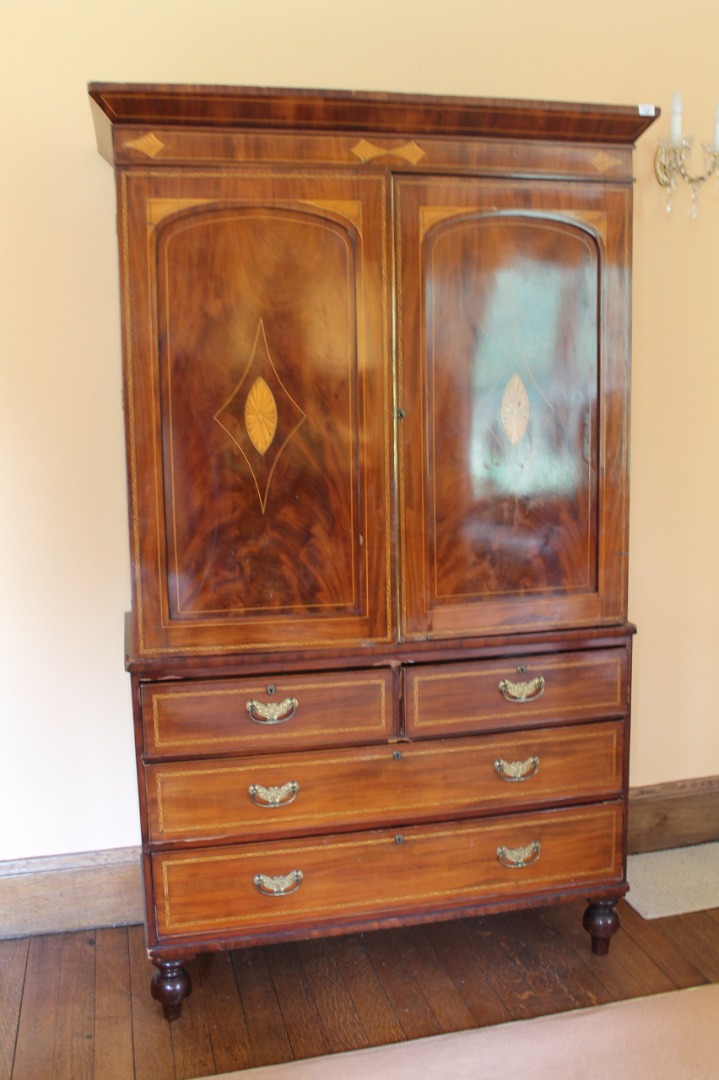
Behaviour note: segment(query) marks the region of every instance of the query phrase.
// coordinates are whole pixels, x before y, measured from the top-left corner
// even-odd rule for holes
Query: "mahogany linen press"
[[[133,606],[127,625],[127,666],[132,678],[149,953],[156,968],[151,990],[172,1020],[191,988],[184,963],[198,952],[583,899],[594,952],[603,953],[619,923],[613,906],[626,891],[626,836],[632,625],[627,621],[632,145],[658,114],[657,109],[410,95],[248,88],[90,84],[99,150],[114,166],[117,184]]]

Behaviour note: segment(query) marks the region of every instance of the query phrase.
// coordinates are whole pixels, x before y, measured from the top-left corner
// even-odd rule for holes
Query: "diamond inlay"
[[[307,417],[286,389],[277,371],[270,354],[262,320],[259,320],[251,355],[240,380],[230,396],[213,417],[240,450],[253,478],[263,514],[265,512],[271,480],[279,458],[293,436]]]
[[[125,141],[122,145],[126,148],[133,149],[138,151],[153,159],[161,153],[165,148],[165,144],[152,132],[148,132],[142,136],[131,140]]]
[[[247,397],[245,408],[245,424],[250,440],[260,454],[264,455],[272,443],[277,429],[277,406],[273,395],[268,385],[262,377],[258,377],[253,384]]]
[[[601,150],[592,158],[592,163],[598,172],[605,173],[622,165],[621,160],[606,153],[605,151]]]
[[[530,406],[526,387],[518,375],[514,374],[508,382],[503,395],[500,408],[501,422],[506,435],[513,446],[517,446],[524,436],[527,430],[530,414]]]

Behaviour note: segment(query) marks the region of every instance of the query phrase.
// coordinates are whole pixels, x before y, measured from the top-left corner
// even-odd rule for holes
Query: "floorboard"
[[[192,1080],[197,1077],[213,1076],[217,1071],[212,1044],[209,1019],[213,1009],[215,996],[218,990],[211,977],[214,958],[214,954],[204,954],[195,961],[193,968],[193,988],[192,993],[195,998],[195,1008],[187,1014],[182,1024],[173,1023],[169,1026],[172,1039],[172,1049],[177,1080]]]
[[[373,1045],[385,1045],[405,1040],[405,1035],[383,985],[363,945],[362,935],[354,935],[334,939],[326,945],[333,953],[340,972],[353,1002],[356,1013],[368,1040]]]
[[[62,958],[63,935],[50,935],[30,939],[25,981],[20,1015],[12,1076],[12,1080],[53,1080],[56,1060],[61,1060],[64,1054],[64,1047],[55,1045],[55,1028],[58,1011],[58,997]]]
[[[477,1026],[476,1021],[467,1006],[460,988],[456,987],[438,957],[431,940],[422,927],[418,926],[406,931],[410,947],[407,951],[406,960],[417,985],[421,990],[439,1024],[442,1034]]]
[[[106,1080],[126,1080],[133,1077],[134,1069],[133,1059],[132,1010],[130,987],[130,968],[127,927],[110,929],[99,929],[96,934],[95,957],[94,1072],[94,1076]]]
[[[297,950],[304,972],[308,989],[312,994],[327,1040],[330,1054],[369,1046],[368,1039],[335,957],[335,951],[331,940],[316,939],[298,943]]]
[[[81,931],[62,934],[61,963],[55,1029],[54,1080],[93,1080],[94,1071],[95,975],[96,960],[95,947],[96,940],[93,932]]]
[[[494,916],[200,956],[188,965],[194,988],[179,1020],[169,1025],[149,992],[153,967],[147,958],[142,927],[82,931],[0,942],[0,1080],[187,1080],[278,1062],[430,1036],[719,981],[719,909],[647,922],[621,901],[622,928],[612,941],[608,957],[594,957],[582,924],[583,905],[573,904]]]
[[[232,957],[244,1015],[248,1021],[248,1033],[252,1065],[256,1067],[292,1060],[293,1056],[281,1009],[267,963],[264,948],[252,948],[233,952]]]
[[[666,933],[659,920],[645,921],[628,903],[621,903],[620,910],[622,932],[632,937],[636,943],[671,980],[676,988],[681,989],[699,985],[710,981],[690,959],[680,946]],[[669,921],[668,925],[682,926],[683,919]]]
[[[29,946],[29,938],[0,941],[0,1001],[3,1005],[0,1009],[0,1080],[11,1080],[24,986]]]
[[[172,1046],[171,1027],[164,1019],[160,1007],[150,998],[149,991],[152,968],[145,951],[144,931],[141,926],[129,927],[128,936],[130,967],[130,984],[134,1054],[134,1080],[177,1080]],[[152,1007],[147,1006],[151,1001]]]
[[[323,1024],[315,998],[316,988],[310,986],[300,959],[297,944],[287,943],[266,950],[269,968],[276,992],[294,1058],[298,1059],[321,1056],[331,1052],[331,1043]]]
[[[482,974],[469,950],[457,948],[457,924],[441,922],[427,925],[424,930],[447,974],[456,987],[472,1017],[472,1028],[502,1023],[511,1019],[510,1013],[486,978]]]
[[[543,1005],[531,988],[523,972],[515,965],[502,947],[494,932],[491,918],[482,918],[474,920],[468,919],[459,924],[459,931],[477,966],[477,977],[491,986],[506,1009],[510,1020],[528,1019],[543,1013]]]
[[[544,931],[543,946],[542,950],[561,962],[577,995],[577,1007],[587,1008],[609,1003],[614,998],[595,971],[595,962],[585,935],[569,941],[566,935],[557,929],[545,912],[540,912],[537,921]],[[581,914],[576,908],[571,918],[577,920]]]
[[[492,932],[509,959],[521,974],[529,987],[533,997],[541,1006],[542,1013],[546,1015],[587,1006],[597,1003],[585,989],[584,980],[577,981],[564,962],[560,950],[550,947],[557,942],[552,940],[551,931],[539,921],[534,912],[528,912],[523,915],[502,915],[491,921]]]
[[[705,912],[693,912],[679,919],[665,918],[655,920],[658,929],[685,955],[689,962],[699,970],[708,982],[719,982],[719,936],[717,922],[712,914]]]
[[[363,935],[364,946],[401,1026],[405,1039],[415,1039],[441,1034],[441,1026],[411,968],[408,955],[411,944],[410,935],[412,928],[384,931]]]
[[[209,961],[202,984],[210,1038],[217,1072],[221,1073],[248,1068],[253,1065],[250,1038],[230,952],[212,954],[205,959]]]

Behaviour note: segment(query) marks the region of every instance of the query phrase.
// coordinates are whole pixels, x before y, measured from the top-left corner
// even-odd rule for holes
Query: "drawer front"
[[[449,824],[414,826],[399,833],[396,829],[329,837],[159,854],[153,857],[158,938],[162,941],[178,936],[261,935],[273,931],[309,928],[361,919],[462,908],[477,903],[555,892],[565,886],[596,886],[623,881],[622,836],[622,803],[613,803]]]
[[[151,842],[191,841],[287,835],[442,818],[564,802],[579,798],[605,798],[621,792],[623,771],[623,723],[614,721],[554,729],[336,751],[249,758],[242,760],[147,766],[147,800]]]
[[[405,671],[405,725],[407,734],[413,737],[460,733],[574,719],[609,717],[623,714],[628,706],[628,654],[623,648],[594,651],[447,665],[430,665]]]
[[[142,687],[142,705],[145,757],[149,759],[237,753],[265,752],[288,748],[371,742],[391,737],[394,729],[393,676],[391,671],[374,670],[370,672],[323,673],[306,676],[149,684]]]

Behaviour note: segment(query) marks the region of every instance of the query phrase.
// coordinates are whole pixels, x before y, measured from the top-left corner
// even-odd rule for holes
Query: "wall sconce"
[[[719,103],[717,104],[714,119],[713,147],[702,143],[705,159],[704,173],[690,174],[688,167],[692,149],[693,137],[689,135],[682,135],[682,102],[680,94],[676,92],[672,100],[671,115],[671,132],[669,138],[661,141],[655,155],[655,174],[658,181],[667,190],[666,209],[668,214],[672,212],[672,196],[677,186],[677,177],[681,177],[691,188],[691,200],[689,215],[693,221],[699,216],[698,198],[701,185],[714,173],[719,179]]]

